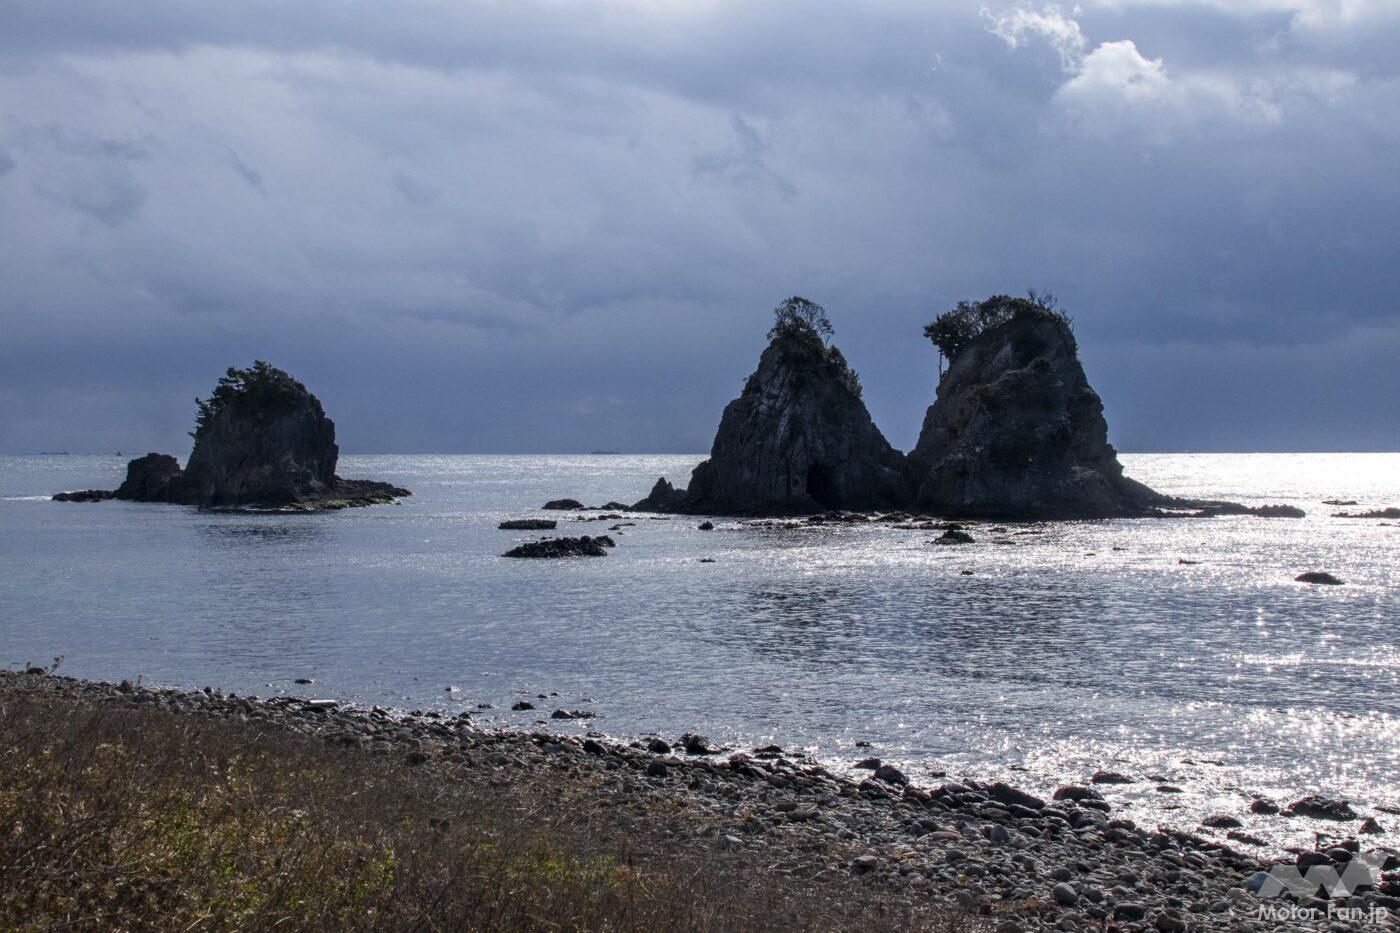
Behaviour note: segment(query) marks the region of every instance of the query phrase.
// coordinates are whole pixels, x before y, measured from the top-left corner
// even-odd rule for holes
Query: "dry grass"
[[[962,930],[955,916],[844,880],[819,883],[766,874],[751,857],[629,820],[606,800],[536,774],[511,782],[413,769],[278,730],[218,719],[103,705],[59,697],[0,693],[0,929],[243,929],[602,930]]]

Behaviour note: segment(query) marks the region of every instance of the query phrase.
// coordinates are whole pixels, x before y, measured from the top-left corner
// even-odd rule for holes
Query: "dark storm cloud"
[[[1115,439],[1135,449],[1397,447],[1395,354],[1400,350],[1400,180],[1392,168],[1400,149],[1400,19],[1387,2],[1301,0],[1107,1],[1084,6],[887,2],[868,5],[600,0],[591,3],[145,2],[107,5],[53,0],[0,11],[0,449],[185,449],[192,402],[227,365],[266,357],[295,372],[326,400],[347,450],[701,450],[761,347],[767,309],[794,291],[827,304],[877,420],[898,446],[910,445],[935,381],[933,354],[917,337],[923,320],[962,297],[1048,287],[1073,311],[1091,377],[1107,401]]]

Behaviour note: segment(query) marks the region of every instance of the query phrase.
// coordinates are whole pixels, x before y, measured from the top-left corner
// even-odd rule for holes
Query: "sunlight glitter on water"
[[[496,530],[499,520],[534,514],[542,501],[567,495],[591,502],[638,499],[661,473],[683,485],[697,457],[345,457],[343,475],[385,478],[415,490],[402,505],[319,516],[217,515],[151,504],[60,505],[37,498],[58,489],[113,486],[122,464],[113,458],[0,458],[3,664],[66,654],[65,673],[261,692],[298,691],[292,678],[312,675],[323,695],[392,705],[455,710],[492,702],[486,721],[530,725],[506,709],[515,697],[557,691],[559,706],[589,706],[601,715],[592,725],[619,735],[702,730],[716,740],[804,748],[840,766],[874,753],[930,784],[930,772],[1008,779],[1043,792],[1106,767],[1137,779],[1103,791],[1142,822],[1198,830],[1203,815],[1226,812],[1275,845],[1310,838],[1312,823],[1247,813],[1254,793],[1285,802],[1315,791],[1353,799],[1366,814],[1374,804],[1400,805],[1393,776],[1400,772],[1399,525],[1331,517],[1332,512],[1400,504],[1400,455],[1125,455],[1128,473],[1166,492],[1303,506],[1307,519],[1186,519],[978,526],[972,546],[933,546],[931,533],[879,526],[757,527],[728,519],[700,532],[697,519],[638,520],[612,533],[619,545],[604,561],[508,562],[498,555],[526,535]],[[1345,587],[1311,587],[1293,582],[1298,572],[1321,569],[1343,577]],[[608,527],[561,513],[560,533],[592,533]],[[1355,508],[1325,505],[1332,498],[1358,500]]]

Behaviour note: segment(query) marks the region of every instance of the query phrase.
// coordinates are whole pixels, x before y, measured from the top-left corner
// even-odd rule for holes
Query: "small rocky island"
[[[107,499],[180,504],[211,508],[232,507],[310,511],[389,503],[411,492],[385,482],[343,479],[335,474],[339,453],[333,421],[325,415],[319,400],[286,372],[259,360],[247,369],[229,369],[209,398],[197,401],[194,449],[184,470],[173,456],[153,452],[129,462],[125,481],[114,491],[94,490],[57,494],[55,501],[101,501]]]
[[[695,468],[687,490],[676,490],[663,478],[635,509],[696,514],[799,515],[831,510],[872,510],[900,508],[910,497],[902,453],[892,448],[872,420],[861,397],[860,381],[838,348],[830,343],[833,330],[821,306],[796,296],[777,307],[769,344],[738,398],[726,405],[709,459]]]

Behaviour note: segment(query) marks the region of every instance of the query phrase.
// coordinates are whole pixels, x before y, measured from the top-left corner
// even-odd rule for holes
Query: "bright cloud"
[[[1040,9],[1018,7],[997,14],[985,8],[982,13],[991,21],[992,32],[1014,49],[1029,41],[1044,41],[1059,53],[1065,71],[1077,71],[1086,46],[1086,41],[1078,23],[1058,5],[1050,4]]]

